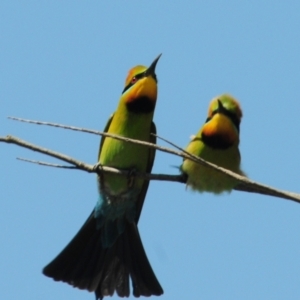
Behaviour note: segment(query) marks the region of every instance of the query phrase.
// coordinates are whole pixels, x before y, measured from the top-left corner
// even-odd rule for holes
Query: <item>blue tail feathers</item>
[[[103,248],[108,248],[112,246],[116,241],[119,236],[124,232],[126,222],[134,222],[136,214],[135,201],[127,197],[117,197],[107,196],[100,194],[98,201],[95,208],[94,214],[95,220],[96,218],[97,229],[101,229],[101,239]]]

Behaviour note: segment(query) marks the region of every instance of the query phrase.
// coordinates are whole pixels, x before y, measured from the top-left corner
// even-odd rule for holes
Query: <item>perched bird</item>
[[[95,292],[97,299],[101,299],[105,296],[111,296],[116,292],[121,297],[128,297],[130,293],[129,283],[131,278],[134,297],[157,295],[161,295],[163,291],[152,269],[144,250],[137,226],[148,187],[149,181],[134,177],[134,172],[145,172],[150,173],[154,162],[155,150],[147,147],[122,141],[107,137],[102,137],[100,145],[98,160],[101,165],[113,167],[129,171],[129,177],[108,173],[104,173],[98,177],[99,199],[93,211],[77,234],[59,255],[43,269],[43,273],[57,281],[64,281],[77,288]],[[151,133],[156,133],[155,125],[152,121],[157,97],[157,80],[155,72],[155,68],[160,56],[160,54],[148,68],[141,66],[137,66],[130,70],[117,109],[108,122],[104,131],[125,137],[155,143],[156,139]]]
[[[213,99],[209,105],[208,116],[205,123],[196,135],[192,139],[186,149],[186,151],[202,158],[207,161],[242,175],[245,175],[240,168],[240,161],[241,161],[239,149],[239,129],[242,116],[242,112],[239,103],[230,95],[224,94]],[[205,166],[196,163],[188,159],[184,159],[181,169],[182,173],[187,176],[187,186],[200,192],[211,192],[217,194],[227,191],[228,193],[234,188],[237,183],[234,179],[230,178],[223,174]]]

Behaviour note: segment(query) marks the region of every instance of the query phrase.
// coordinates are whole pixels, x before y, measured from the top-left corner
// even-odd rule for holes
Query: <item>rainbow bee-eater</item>
[[[190,153],[202,158],[207,161],[244,176],[244,174],[240,168],[241,159],[239,149],[239,140],[240,124],[242,116],[242,111],[237,100],[227,94],[223,94],[213,99],[209,105],[208,116],[205,123],[195,136],[193,136],[191,141],[185,150]],[[188,159],[184,159],[181,170],[187,177],[187,186],[194,190],[201,192],[211,192],[217,194],[227,191],[230,192],[237,184],[236,180],[232,179],[221,173],[212,169],[192,161]]]
[[[144,250],[137,226],[148,187],[150,182],[133,176],[135,172],[145,172],[150,173],[154,162],[155,150],[147,147],[107,137],[102,137],[100,144],[98,159],[99,164],[128,171],[128,177],[109,173],[103,173],[98,176],[99,199],[92,213],[77,234],[60,254],[49,264],[44,268],[43,273],[57,281],[64,281],[78,288],[96,292],[96,299],[101,299],[105,296],[112,296],[115,292],[121,297],[128,297],[130,293],[129,283],[131,278],[133,290],[133,295],[137,297],[142,296],[161,295],[163,291],[152,269]],[[143,141],[156,143],[156,138],[151,134],[156,132],[155,125],[152,121],[157,98],[157,78],[155,72],[155,68],[160,56],[160,54],[148,68],[143,66],[136,66],[130,70],[116,111],[110,118],[104,130],[105,132]]]

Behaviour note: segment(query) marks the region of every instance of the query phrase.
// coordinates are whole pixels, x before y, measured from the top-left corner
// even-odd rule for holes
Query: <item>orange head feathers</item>
[[[220,96],[213,99],[210,104],[208,112],[208,117],[202,129],[202,139],[204,143],[213,148],[225,149],[235,144],[238,145],[239,143],[239,127],[241,120],[242,116],[242,112],[238,101],[228,94],[225,94]]]
[[[139,65],[131,69],[128,74],[125,83],[125,87],[122,93],[122,98],[129,111],[136,113],[148,113],[154,110],[156,102],[157,94],[157,78],[155,72],[155,68],[158,61],[161,55],[161,53],[152,63],[148,68],[144,66]]]

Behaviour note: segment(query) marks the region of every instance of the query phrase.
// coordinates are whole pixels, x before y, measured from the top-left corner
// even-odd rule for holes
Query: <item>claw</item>
[[[128,188],[132,188],[134,185],[136,174],[136,169],[130,169],[127,176],[128,184]]]

